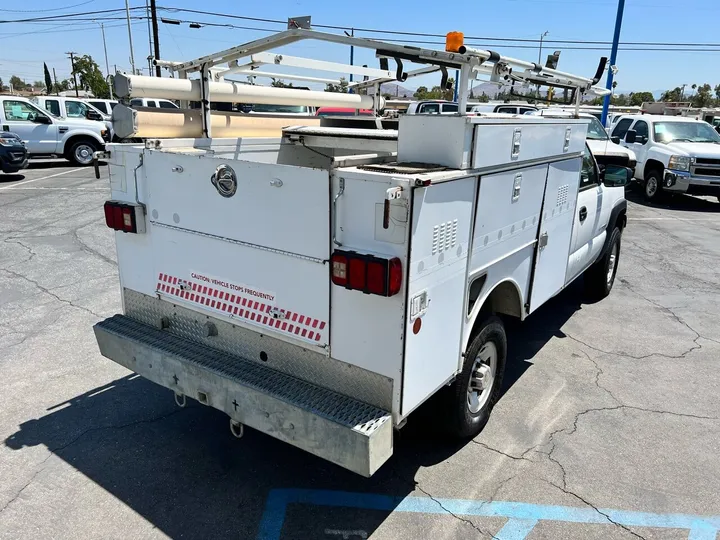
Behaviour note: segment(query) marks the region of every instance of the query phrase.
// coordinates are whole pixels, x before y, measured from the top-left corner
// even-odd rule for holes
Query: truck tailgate
[[[328,171],[219,158],[203,152],[198,155],[146,150],[143,165],[149,234],[153,254],[152,291],[140,291],[258,328],[262,332],[321,347],[328,344],[329,284],[327,261],[329,257],[329,187]],[[221,187],[211,180],[221,166],[227,167]]]

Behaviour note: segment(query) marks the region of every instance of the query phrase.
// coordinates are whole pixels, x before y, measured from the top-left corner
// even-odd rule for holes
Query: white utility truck
[[[507,355],[507,340],[502,316],[524,319],[583,273],[590,293],[603,298],[613,287],[626,211],[623,193],[630,169],[613,165],[600,169],[586,145],[587,121],[563,118],[465,116],[469,82],[481,74],[519,84],[565,86],[579,99],[595,90],[596,79],[575,76],[481,50],[435,51],[297,28],[190,62],[171,64],[179,77],[162,79],[131,75],[116,75],[116,94],[124,98],[160,94],[183,101],[203,101],[198,137],[154,139],[160,132],[195,133],[195,125],[171,125],[182,113],[172,114],[167,124],[159,116],[125,115],[144,144],[111,144],[98,156],[109,163],[112,199],[105,204],[106,223],[116,234],[123,312],[94,326],[101,354],[174,392],[179,405],[189,397],[229,414],[231,432],[240,437],[244,424],[367,477],[393,455],[393,434],[419,405],[440,392],[449,430],[459,437],[472,437],[482,429],[500,392]],[[216,125],[246,133],[257,117],[210,110],[210,100],[239,101],[380,109],[382,97],[238,85],[212,79],[211,67],[308,38],[367,48],[398,63],[398,80],[405,80],[402,61],[461,71],[458,115],[403,115],[397,130],[301,125],[299,117],[273,137],[215,137]],[[388,80],[379,69],[378,85]]]

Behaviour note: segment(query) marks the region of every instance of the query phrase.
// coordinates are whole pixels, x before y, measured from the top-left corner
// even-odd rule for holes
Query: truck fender
[[[58,153],[64,153],[66,149],[66,145],[69,140],[75,138],[79,136],[88,137],[94,139],[100,146],[104,148],[105,142],[99,134],[92,131],[92,130],[81,128],[83,129],[70,129],[61,140],[60,143],[61,147],[58,151]]]
[[[524,296],[518,283],[512,278],[507,278],[484,290],[476,302],[471,313],[466,319],[469,323],[470,332],[463,336],[462,350],[464,355],[470,340],[477,330],[477,326],[481,323],[485,316],[493,312],[514,316],[521,320],[525,319],[524,300]]]
[[[627,219],[626,215],[627,207],[627,201],[623,199],[614,206],[611,212],[606,230],[607,232],[604,244],[602,249],[596,260],[599,260],[603,258],[607,252],[610,246],[610,241],[612,236],[612,232],[615,227],[619,227],[621,231],[624,229],[627,224]]]

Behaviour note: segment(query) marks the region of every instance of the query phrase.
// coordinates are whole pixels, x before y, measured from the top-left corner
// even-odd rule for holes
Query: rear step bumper
[[[173,391],[196,399],[226,413],[235,420],[364,476],[369,477],[391,456],[393,431],[390,413],[352,398],[274,370],[256,362],[210,348],[141,323],[122,315],[116,315],[95,325],[94,330],[102,355]]]

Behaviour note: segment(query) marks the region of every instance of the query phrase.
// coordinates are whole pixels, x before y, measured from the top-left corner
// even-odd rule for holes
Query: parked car
[[[37,96],[30,99],[32,101],[52,114],[57,117],[72,119],[85,119],[89,120],[102,121],[110,132],[111,140],[114,138],[114,134],[111,115],[106,114],[84,100],[77,98],[49,95],[51,96]]]
[[[148,107],[152,108],[175,109],[179,108],[177,104],[172,101],[166,99],[152,98],[133,98],[130,102],[130,107]]]
[[[362,109],[358,110],[350,108],[336,107],[319,107],[316,112],[316,116],[322,117],[335,116],[375,116],[374,111],[369,109]]]
[[[110,132],[102,122],[88,120],[81,118],[59,118],[40,108],[27,98],[2,95],[0,99],[0,129],[16,133],[24,142],[30,157],[62,157],[78,165],[84,166],[92,163],[94,152],[103,149],[106,142],[110,141]]]
[[[685,193],[693,195],[708,195],[720,198],[720,136],[708,122],[677,116],[653,115],[625,115],[617,122],[611,133],[613,141],[633,150],[638,158],[634,178],[643,185],[646,199],[655,201],[664,193]]]
[[[637,163],[637,158],[634,152],[630,149],[622,146],[610,140],[609,135],[595,115],[591,113],[580,113],[578,117],[589,120],[587,137],[586,141],[597,161],[602,166],[611,165],[618,165],[628,167],[634,171]],[[564,110],[550,109],[542,109],[526,113],[527,115],[554,118],[568,118],[575,117],[573,113]]]
[[[0,170],[5,173],[15,173],[27,166],[28,162],[28,152],[23,142],[17,134],[4,131],[0,131]]]
[[[242,111],[248,114],[277,115],[304,116],[315,116],[315,108],[310,106],[302,105],[287,105],[265,104],[253,104],[241,106]]]
[[[426,101],[417,101],[410,103],[407,109],[406,114],[410,115],[415,114],[458,114],[458,104],[454,102],[439,100],[428,100]]]
[[[112,116],[112,111],[119,102],[115,100],[97,99],[93,98],[91,99],[84,99],[83,101],[90,104],[104,114]]]
[[[468,113],[494,113],[517,114],[528,114],[538,110],[538,108],[532,105],[526,104],[498,104],[489,103],[485,104],[468,104],[466,109]]]

